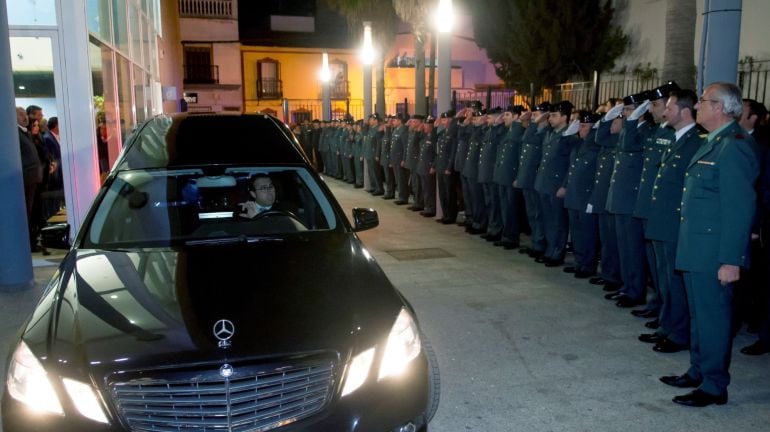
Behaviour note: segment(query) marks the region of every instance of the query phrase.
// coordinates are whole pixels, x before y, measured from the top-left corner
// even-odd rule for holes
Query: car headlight
[[[84,416],[95,421],[103,423],[109,423],[105,415],[98,398],[92,386],[69,378],[64,378],[63,383],[65,388],[77,410]]]
[[[22,340],[14,352],[7,378],[7,386],[10,396],[34,410],[59,414],[63,414],[62,406],[48,378],[45,369]]]
[[[370,368],[374,358],[375,348],[370,348],[354,357],[350,364],[347,374],[345,385],[342,392],[343,397],[359,388],[366,380],[368,376]]]
[[[410,362],[420,354],[421,346],[418,329],[410,313],[404,308],[402,308],[389,334],[385,350],[380,367],[379,376],[379,380],[392,376],[398,375],[404,372]]]

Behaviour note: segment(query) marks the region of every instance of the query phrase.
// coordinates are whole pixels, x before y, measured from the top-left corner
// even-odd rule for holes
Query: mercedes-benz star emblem
[[[221,348],[226,348],[232,345],[230,341],[235,332],[235,328],[232,322],[225,319],[221,319],[214,324],[213,331],[214,336],[219,340],[218,345]]]
[[[230,365],[229,364],[225,364],[220,367],[220,372],[219,370],[220,375],[224,378],[228,378],[232,376],[234,372],[234,368]]]

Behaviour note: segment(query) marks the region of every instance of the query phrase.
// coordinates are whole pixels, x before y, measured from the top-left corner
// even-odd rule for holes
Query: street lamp
[[[363,39],[363,45],[361,51],[361,59],[363,66],[363,79],[364,113],[364,117],[366,120],[370,116],[372,109],[372,66],[374,58],[374,51],[372,42],[371,27],[371,22],[367,21],[363,23],[364,28]]]
[[[440,0],[435,15],[436,30],[438,31],[437,50],[438,76],[438,95],[437,107],[439,113],[447,111],[451,108],[451,36],[452,26],[454,19],[453,9],[451,0]]]
[[[327,121],[331,119],[331,111],[330,88],[329,88],[331,76],[331,72],[329,66],[328,53],[323,52],[322,57],[322,67],[319,73],[319,76],[322,82],[322,115],[324,120]]]

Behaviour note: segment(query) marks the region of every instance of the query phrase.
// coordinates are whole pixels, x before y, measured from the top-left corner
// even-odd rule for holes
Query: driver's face
[[[262,206],[272,206],[275,201],[275,189],[271,179],[267,178],[259,177],[254,182],[254,192],[252,193],[257,203]]]

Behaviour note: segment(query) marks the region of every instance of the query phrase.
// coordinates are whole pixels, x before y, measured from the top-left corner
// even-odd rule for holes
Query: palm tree
[[[694,50],[696,15],[696,0],[669,0],[667,4],[666,19],[666,44],[663,69],[663,78],[667,80],[675,80],[680,87],[694,89],[695,83]]]
[[[350,36],[356,40],[360,40],[363,32],[363,21],[370,21],[372,25],[372,36],[377,56],[374,63],[376,86],[376,102],[375,111],[381,114],[385,114],[384,68],[384,55],[394,40],[398,18],[390,3],[374,0],[325,0],[330,8],[339,12],[347,19]]]
[[[393,0],[393,5],[397,15],[404,21],[411,24],[414,37],[415,77],[415,113],[422,114],[427,114],[427,107],[425,93],[425,62],[424,47],[427,34],[428,12],[428,0]]]

